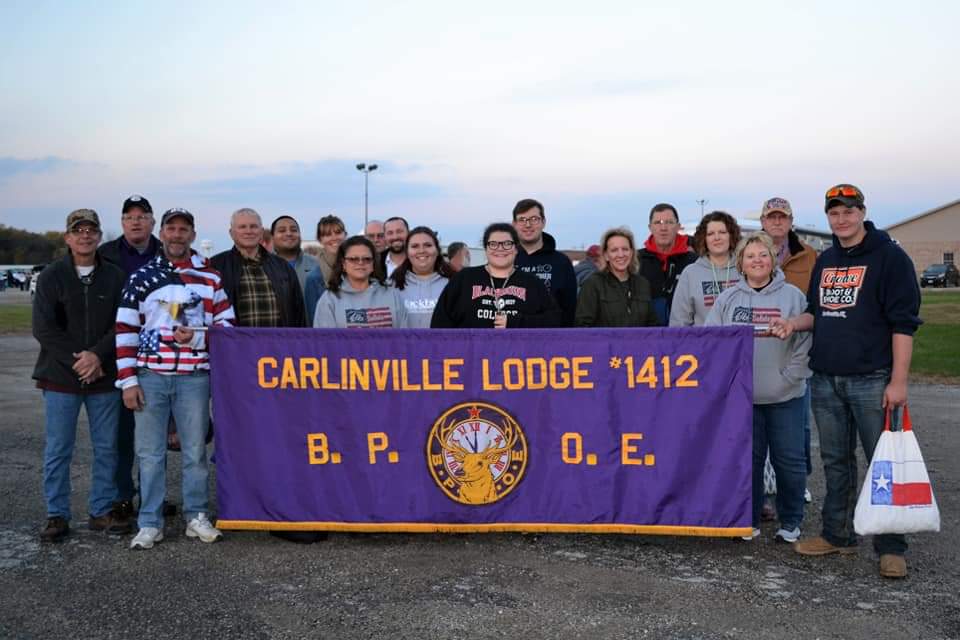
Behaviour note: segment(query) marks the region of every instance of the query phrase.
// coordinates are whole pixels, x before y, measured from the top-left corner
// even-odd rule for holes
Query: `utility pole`
[[[368,181],[370,172],[377,170],[379,165],[373,164],[368,165],[364,163],[360,163],[356,165],[356,169],[364,174],[364,212],[363,225],[361,233],[365,232],[368,221]]]
[[[700,205],[701,211],[701,219],[704,215],[704,213],[705,205],[709,203],[709,200],[705,199],[699,199],[695,202]]]

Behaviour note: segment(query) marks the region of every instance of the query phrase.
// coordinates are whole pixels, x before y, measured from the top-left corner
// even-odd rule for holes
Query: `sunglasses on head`
[[[833,187],[826,192],[826,198],[846,197],[863,198],[863,196],[859,189],[851,185],[838,185]]]

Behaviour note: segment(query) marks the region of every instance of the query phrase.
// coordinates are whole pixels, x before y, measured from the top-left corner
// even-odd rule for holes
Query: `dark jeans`
[[[135,494],[135,489],[133,477],[133,466],[135,461],[134,438],[135,423],[134,412],[122,406],[120,410],[119,425],[117,440],[117,467],[115,477],[119,501],[132,501]]]
[[[769,449],[771,463],[775,471],[777,488],[776,505],[781,527],[788,530],[800,527],[803,518],[805,482],[804,435],[801,413],[805,410],[804,396],[778,403],[753,405],[753,473],[752,488],[753,508],[752,519],[754,528],[759,528],[763,501],[764,485],[763,479],[765,460]]]
[[[815,373],[811,380],[813,413],[817,424],[820,440],[820,447],[826,481],[826,494],[822,508],[823,538],[835,546],[851,546],[858,543],[853,526],[853,518],[858,495],[858,481],[856,451],[858,435],[867,460],[871,459],[884,425],[883,392],[890,379],[890,369],[881,369],[868,374],[837,376]],[[903,555],[907,547],[905,536],[898,534],[874,535],[874,549],[879,554]]]

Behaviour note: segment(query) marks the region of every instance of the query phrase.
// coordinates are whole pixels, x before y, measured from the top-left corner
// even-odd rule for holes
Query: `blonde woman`
[[[586,327],[633,327],[656,326],[659,322],[653,305],[649,282],[639,274],[639,263],[633,233],[623,226],[609,230],[603,234],[600,245],[606,267],[585,280],[579,295],[575,316],[575,326]]]

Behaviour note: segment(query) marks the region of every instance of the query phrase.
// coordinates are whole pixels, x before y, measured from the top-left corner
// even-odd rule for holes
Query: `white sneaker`
[[[222,539],[223,537],[222,533],[211,524],[204,513],[200,513],[187,524],[186,531],[186,537],[197,538],[206,543],[212,543]]]
[[[809,489],[805,489],[804,498],[805,503],[809,504],[812,503],[812,495]]]
[[[749,542],[761,535],[761,530],[758,528],[753,528],[751,534],[746,536],[741,536],[741,540]]]
[[[162,530],[154,527],[145,527],[140,529],[130,544],[130,549],[151,549],[155,543],[159,543],[164,538]]]
[[[775,535],[775,541],[781,542],[792,543],[796,542],[800,538],[801,532],[799,527],[789,530],[782,528],[778,529]]]

